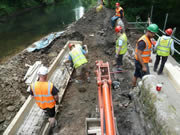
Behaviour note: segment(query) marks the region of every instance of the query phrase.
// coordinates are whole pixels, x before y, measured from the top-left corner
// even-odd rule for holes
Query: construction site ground
[[[94,70],[96,69],[95,62],[97,60],[102,60],[105,62],[109,62],[111,71],[115,71],[114,61],[115,59],[115,46],[116,36],[114,31],[111,27],[110,19],[113,15],[115,11],[105,8],[100,12],[98,14],[94,8],[86,13],[81,19],[67,27],[66,31],[49,46],[47,48],[31,53],[21,52],[0,65],[0,90],[1,88],[0,97],[0,134],[2,134],[24,102],[29,95],[26,91],[27,87],[23,79],[28,67],[25,67],[25,64],[33,65],[35,61],[41,60],[44,65],[49,66],[53,61],[68,40],[79,40],[88,46],[89,53],[88,56],[88,64],[91,81],[90,83],[85,81],[78,83],[70,82],[67,89],[59,111],[57,115],[58,125],[54,130],[52,134],[71,135],[84,135],[85,131],[85,117],[96,117],[96,109],[98,106],[98,94]],[[127,34],[130,46],[124,62],[124,68],[128,72],[116,74],[112,74],[112,81],[116,80],[120,81],[120,88],[116,90],[112,89],[115,116],[117,120],[117,125],[121,135],[142,135],[146,134],[141,121],[135,110],[134,102],[129,95],[131,88],[131,80],[134,71],[133,62],[133,49],[137,40],[143,33],[133,30],[134,31],[128,30],[127,20],[124,20]],[[75,73],[71,78],[75,79]]]

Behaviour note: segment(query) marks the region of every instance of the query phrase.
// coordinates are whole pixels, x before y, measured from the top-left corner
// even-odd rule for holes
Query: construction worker
[[[41,66],[38,72],[39,80],[36,82],[31,84],[31,88],[30,93],[34,98],[36,102],[36,103],[40,108],[44,110],[44,111],[49,117],[49,122],[51,127],[55,127],[57,123],[57,121],[55,119],[55,104],[58,103],[58,98],[59,100],[58,94],[59,90],[50,82],[47,81],[48,69],[47,67]]]
[[[151,37],[152,39],[155,35],[155,33],[157,33],[159,29],[157,25],[155,24],[151,24],[147,27],[147,31],[137,42],[135,50],[135,71],[134,76],[132,80],[132,87],[135,87],[136,86],[137,78],[142,78],[144,75],[149,74],[150,74],[149,69],[148,63],[153,61],[151,60],[150,55],[151,57],[151,50],[152,46]]]
[[[115,16],[112,17],[111,20],[112,27],[114,28],[116,20],[119,18],[121,18],[121,20],[124,16],[124,11],[122,7],[120,7],[120,5],[117,1],[116,6],[116,12]]]
[[[174,31],[170,28],[169,28],[165,31],[166,35],[163,35],[161,38],[160,36],[155,46],[155,51],[157,52],[155,64],[154,62],[154,69],[153,69],[156,73],[157,69],[157,68],[161,58],[162,58],[160,67],[157,73],[158,75],[161,74],[162,74],[164,66],[168,58],[168,57],[170,54],[170,52],[172,56],[174,53],[174,42],[172,38],[171,39],[172,31]]]
[[[79,77],[81,76],[82,78],[87,79],[88,79],[88,82],[89,80],[90,82],[88,73],[87,68],[87,64],[88,62],[86,58],[87,53],[86,52],[83,48],[78,46],[77,48],[74,44],[70,43],[68,46],[70,50],[69,55],[69,59],[65,61],[64,62],[64,63],[71,62],[73,63],[73,66],[76,70],[76,76]]]
[[[98,4],[105,5],[104,0],[98,0]]]
[[[116,41],[116,56],[115,54],[117,65],[117,69],[118,71],[122,71],[123,60],[123,56],[127,51],[127,37],[121,26],[117,26],[115,29],[116,34],[118,38]]]

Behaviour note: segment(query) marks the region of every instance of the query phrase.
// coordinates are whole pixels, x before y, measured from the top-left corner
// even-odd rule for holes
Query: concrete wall
[[[178,103],[179,102],[170,102],[170,100],[169,96],[171,96],[172,95],[167,95],[165,91],[167,91],[166,87],[163,87],[161,92],[156,91],[156,86],[159,82],[159,80],[157,80],[156,76],[152,75],[146,75],[148,76],[144,76],[142,80],[139,84],[139,93],[137,98],[139,98],[139,100],[142,106],[141,111],[142,109],[145,117],[145,120],[147,123],[150,122],[151,134],[150,132],[147,134],[162,135],[180,135],[180,107]],[[179,99],[176,99],[177,97],[173,100],[178,100],[180,101],[180,97],[179,95]]]

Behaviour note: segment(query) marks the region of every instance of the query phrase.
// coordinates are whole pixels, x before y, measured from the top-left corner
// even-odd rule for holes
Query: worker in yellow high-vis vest
[[[87,53],[86,52],[82,47],[76,46],[74,44],[70,43],[68,46],[70,50],[69,54],[69,58],[66,62],[65,60],[65,64],[67,62],[71,62],[73,63],[73,67],[74,67],[76,71],[76,76],[79,78],[80,77],[88,80],[89,82],[89,77],[87,64],[88,62],[86,58]]]
[[[160,58],[161,60],[162,58],[160,67],[157,73],[158,75],[161,74],[162,74],[164,67],[165,64],[167,60],[169,55],[171,54],[172,56],[174,53],[174,42],[172,38],[171,39],[172,31],[174,31],[170,28],[169,28],[165,31],[166,35],[163,35],[161,38],[160,36],[155,46],[155,50],[157,54],[156,56],[156,60],[154,64],[154,69],[153,69],[156,73],[160,60]]]
[[[116,53],[115,58],[116,56],[117,69],[118,71],[122,71],[123,69],[122,70],[123,60],[123,56],[127,51],[127,37],[121,26],[117,26],[115,29],[116,34],[118,38],[117,37],[116,44]]]

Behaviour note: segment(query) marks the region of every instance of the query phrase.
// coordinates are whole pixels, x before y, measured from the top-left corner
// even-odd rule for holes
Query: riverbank
[[[38,41],[38,40],[52,32],[63,31],[67,26],[73,22],[77,21],[89,8],[96,5],[97,0],[83,1],[85,0],[75,0],[73,1],[68,0],[64,1],[56,1],[56,3],[51,5],[33,9],[20,15],[15,16],[10,18],[11,19],[6,22],[2,23],[0,23],[0,61],[5,58],[6,61],[9,57],[22,50],[34,42]]]
[[[33,65],[35,61],[42,61],[43,65],[49,66],[57,55],[61,49],[68,40],[82,40],[82,36],[80,33],[76,32],[69,33],[67,32],[61,36],[51,43],[51,45],[46,48],[39,51],[34,52],[30,53],[26,52],[25,50],[21,52],[9,59],[7,61],[0,65],[0,84],[1,82],[0,89],[2,90],[0,94],[0,106],[1,104],[0,113],[0,133],[2,133],[8,125],[17,112],[25,101],[28,95],[29,95],[26,91],[27,87],[23,79],[25,74],[26,74],[28,67],[25,67],[25,64]],[[73,39],[74,35],[78,35],[79,38],[74,37]],[[58,40],[63,39],[60,41]]]
[[[94,72],[95,68],[95,61],[101,59],[110,63],[110,68],[112,71],[115,67],[113,66],[115,58],[114,57],[115,53],[114,49],[116,37],[114,33],[114,29],[111,29],[110,24],[110,19],[113,15],[113,10],[104,8],[101,12],[97,13],[94,8],[86,13],[81,19],[67,27],[66,31],[49,46],[46,48],[39,51],[34,52],[30,53],[24,51],[16,55],[0,66],[0,84],[1,82],[0,89],[2,90],[0,94],[0,102],[1,108],[0,113],[0,133],[2,133],[11,121],[26,99],[29,94],[26,91],[27,87],[24,82],[23,78],[27,70],[26,64],[32,65],[36,61],[42,61],[43,65],[49,66],[65,44],[69,40],[78,40],[83,41],[84,44],[87,44],[89,51],[89,56],[88,60],[89,64],[89,69],[91,81],[90,83],[86,83],[86,82],[81,85],[74,83],[70,83],[62,103],[62,106],[60,110],[60,114],[58,116],[59,126],[58,130],[53,132],[66,135],[75,133],[80,135],[84,133],[84,117],[94,116],[96,105],[98,105],[97,98],[97,89]],[[129,39],[129,52],[125,58],[124,68],[129,71],[127,73],[119,74],[118,78],[121,84],[122,84],[120,89],[113,90],[113,97],[115,109],[115,115],[117,119],[118,125],[118,129],[124,134],[131,133],[140,134],[144,133],[143,127],[141,130],[141,125],[138,117],[135,111],[134,106],[133,100],[128,97],[128,93],[130,92],[132,72],[133,72],[133,65],[132,67],[133,56],[132,51],[136,41],[141,34],[136,31],[127,31],[127,35]],[[112,80],[116,80],[118,76],[112,75]]]

